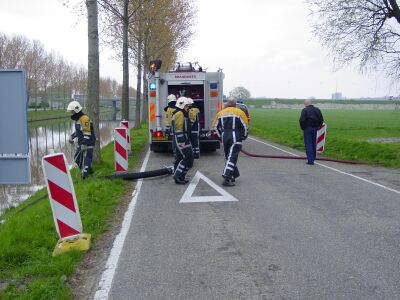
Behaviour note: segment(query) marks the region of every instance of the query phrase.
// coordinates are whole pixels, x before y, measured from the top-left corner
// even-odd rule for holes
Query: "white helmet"
[[[73,101],[68,104],[67,111],[70,112],[74,111],[75,113],[79,113],[82,109],[82,107],[78,101]]]
[[[182,109],[186,106],[184,105],[188,105],[187,100],[187,98],[185,97],[182,97],[178,98],[178,99],[175,106],[178,108]]]
[[[191,105],[195,102],[190,98],[186,98],[187,100],[187,104],[190,105]]]
[[[168,103],[172,101],[176,101],[176,96],[174,94],[170,94],[167,98],[168,99]]]

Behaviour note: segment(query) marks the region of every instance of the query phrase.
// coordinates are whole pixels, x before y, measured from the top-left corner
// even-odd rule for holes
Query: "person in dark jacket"
[[[316,158],[316,143],[317,131],[324,121],[322,114],[319,108],[315,107],[311,104],[311,100],[308,99],[304,101],[305,108],[302,110],[301,115],[299,120],[300,126],[303,131],[304,141],[306,152],[307,160],[307,164],[313,165]]]
[[[88,116],[82,112],[82,107],[78,101],[73,101],[68,104],[67,111],[71,113],[71,119],[75,121],[74,128],[75,126],[75,131],[70,135],[69,142],[72,144],[76,138],[77,140],[78,146],[75,153],[74,158],[75,163],[77,164],[81,171],[82,178],[84,179],[88,177],[93,171],[91,166],[93,157],[93,151],[96,139],[94,132],[93,125]]]
[[[189,182],[185,177],[188,169],[192,167],[194,158],[193,157],[193,152],[190,140],[191,129],[191,125],[188,114],[189,106],[187,98],[181,96],[176,103],[176,110],[173,112],[171,125],[172,125],[173,140],[175,152],[174,173],[173,177],[176,184],[185,184]]]
[[[236,107],[236,98],[229,98],[225,106],[225,108],[218,112],[212,124],[220,138],[223,144],[225,160],[225,165],[222,176],[224,179],[222,185],[227,186],[234,186],[235,179],[240,176],[240,174],[237,165],[238,156],[242,146],[242,141],[246,139],[248,134],[248,120],[244,112],[240,109]]]

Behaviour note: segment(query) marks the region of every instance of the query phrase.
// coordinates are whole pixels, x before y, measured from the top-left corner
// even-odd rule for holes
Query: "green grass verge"
[[[289,105],[298,104],[302,105],[305,99],[285,99],[275,98],[273,99],[248,99],[244,100],[244,104],[254,106],[254,108],[260,108],[264,105],[271,105],[272,101],[276,103]],[[318,103],[322,103],[345,104],[355,104],[353,105],[360,104],[394,104],[394,101],[386,100],[352,100],[350,99],[342,100],[320,99],[311,100],[318,105]]]
[[[3,214],[0,219],[7,221],[0,226],[0,286],[6,286],[0,293],[0,299],[71,299],[71,293],[64,279],[74,272],[75,266],[85,254],[75,251],[53,257],[52,253],[58,239],[53,221],[51,209],[47,195],[47,189],[42,189],[16,208],[10,209]],[[76,168],[71,173],[79,206],[84,232],[92,234],[92,242],[96,241],[107,228],[107,224],[126,191],[132,186],[132,182],[124,181],[122,179],[114,180],[103,179],[102,177],[113,173],[114,165],[113,142],[101,149],[102,162],[94,165],[95,173],[84,182],[80,177]],[[133,156],[129,160],[130,170],[138,164],[138,154],[147,144],[148,133],[147,125],[143,125],[140,129],[131,131]]]
[[[36,111],[32,110],[28,111],[28,122],[30,122],[29,126],[39,126],[37,125],[38,123],[41,127],[44,123],[60,122],[59,118],[60,119],[64,118],[69,119],[71,115],[63,109],[59,110],[52,110],[49,109],[45,110],[40,110]],[[101,107],[100,109],[100,113],[102,114],[110,112],[112,112],[112,108],[106,107]]]
[[[28,121],[35,121],[44,119],[59,118],[66,117],[64,118],[69,118],[70,116],[70,114],[64,110],[53,110],[48,109],[44,110],[38,110],[36,111],[32,110],[28,111]]]
[[[386,143],[372,142],[366,141],[370,138],[391,137],[400,138],[400,111],[389,111],[383,110],[379,111],[353,110],[324,110],[323,113],[325,121],[328,125],[326,142],[324,156],[340,159],[364,161],[373,164],[398,168],[400,167],[400,143]],[[304,150],[303,135],[298,122],[300,114],[300,110],[277,109],[276,110],[266,109],[251,109],[251,119],[250,134],[256,135],[275,142],[286,145],[299,150]]]

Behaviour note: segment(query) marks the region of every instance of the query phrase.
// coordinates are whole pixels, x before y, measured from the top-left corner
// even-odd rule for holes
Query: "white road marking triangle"
[[[213,202],[234,201],[239,201],[239,200],[227,192],[207,177],[200,172],[198,170],[195,175],[192,179],[188,187],[179,202],[182,203],[188,203],[209,202]],[[222,196],[192,196],[200,180],[201,179],[218,192]]]

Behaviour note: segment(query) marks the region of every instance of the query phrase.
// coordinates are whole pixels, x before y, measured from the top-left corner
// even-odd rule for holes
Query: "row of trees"
[[[156,58],[164,60],[164,70],[170,67],[180,51],[187,47],[193,34],[193,28],[195,17],[195,7],[191,0],[85,0],[88,19],[88,76],[88,94],[89,112],[93,117],[95,125],[95,132],[99,133],[98,126],[98,95],[99,84],[98,80],[99,68],[99,19],[103,29],[101,38],[116,51],[116,57],[122,61],[123,70],[122,97],[122,118],[129,119],[129,66],[135,67],[137,72],[137,87],[135,121],[135,127],[139,127],[142,120],[147,118],[147,76],[149,62]],[[94,161],[100,161],[100,151],[97,145],[94,150]],[[141,106],[141,97],[143,93],[143,110]],[[141,116],[141,109],[144,115]]]
[[[194,32],[193,28],[196,10],[191,0],[98,0],[101,30],[102,34],[101,39],[108,45],[117,50],[115,57],[122,61],[123,69],[122,118],[128,118],[129,112],[127,89],[129,85],[129,65],[135,69],[137,78],[137,87],[135,120],[136,126],[140,125],[142,119],[146,119],[147,107],[147,75],[149,62],[154,59],[161,59],[163,63],[163,70],[170,68],[175,61],[179,53],[187,47]],[[143,109],[141,99],[142,93],[144,102]]]
[[[88,70],[83,66],[79,66],[68,62],[58,53],[46,51],[43,44],[37,40],[30,40],[24,36],[18,35],[10,36],[0,32],[0,68],[7,69],[16,69],[20,68],[24,69],[26,73],[27,83],[28,98],[36,102],[39,98],[44,101],[62,99],[66,101],[70,100],[72,94],[87,94],[87,86]],[[99,78],[99,85],[100,97],[108,97],[121,96],[122,92],[122,87],[116,80],[109,78]]]
[[[163,62],[162,72],[169,69],[175,61],[181,51],[187,47],[194,33],[193,28],[195,21],[196,10],[193,0],[64,0],[64,4],[78,3],[79,10],[87,13],[88,27],[88,68],[79,67],[66,62],[61,55],[46,52],[42,43],[36,40],[31,42],[25,38],[20,36],[8,37],[2,33],[0,43],[0,68],[23,68],[26,72],[30,97],[35,98],[42,97],[46,99],[56,91],[57,96],[66,98],[75,93],[88,95],[87,111],[94,121],[95,131],[99,135],[99,102],[102,89],[112,93],[116,93],[116,83],[112,80],[103,80],[99,78],[99,41],[101,40],[115,50],[115,58],[121,60],[123,68],[121,93],[122,99],[122,118],[129,119],[129,68],[133,66],[137,75],[135,126],[140,126],[141,121],[147,119],[147,78],[149,61],[160,58]],[[100,160],[99,148],[95,147],[95,161]],[[99,36],[99,25],[101,29]]]

